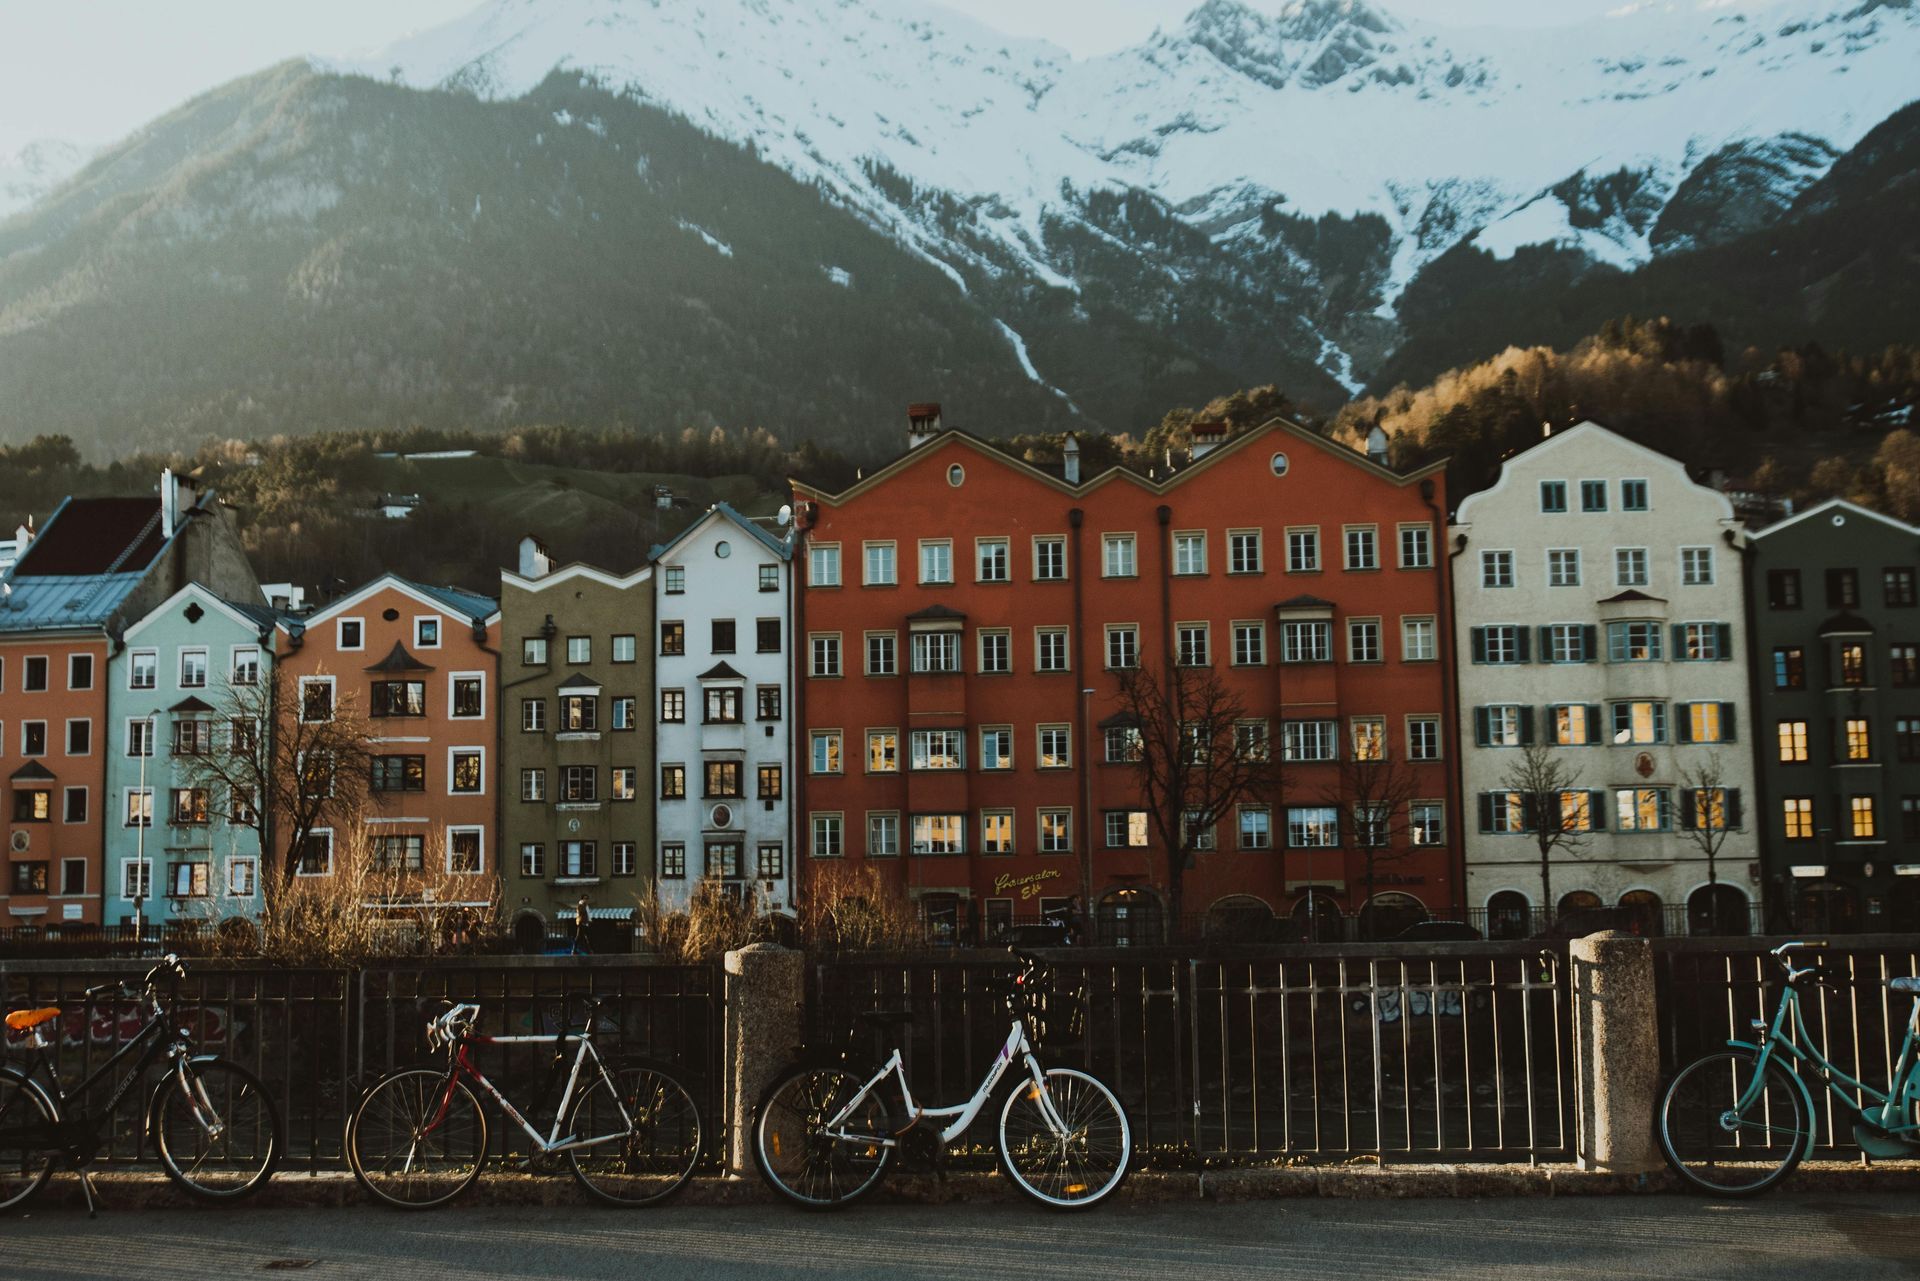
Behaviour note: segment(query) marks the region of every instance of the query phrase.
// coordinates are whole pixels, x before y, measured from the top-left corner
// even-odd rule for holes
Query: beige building
[[[1462,501],[1452,530],[1463,794],[1468,810],[1468,899],[1493,936],[1522,936],[1571,908],[1623,906],[1636,909],[1644,932],[1706,932],[1745,923],[1744,906],[1757,899],[1757,836],[1748,818],[1753,763],[1740,737],[1751,730],[1743,592],[1743,529],[1725,496],[1692,480],[1681,463],[1588,421],[1559,433],[1507,461],[1495,486]],[[1543,814],[1546,828],[1565,832],[1565,844],[1551,853],[1544,885],[1537,835]]]

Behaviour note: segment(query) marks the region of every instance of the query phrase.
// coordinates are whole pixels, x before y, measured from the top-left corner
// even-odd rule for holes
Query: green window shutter
[[[1482,793],[1478,798],[1479,820],[1479,831],[1484,832],[1490,832],[1494,830],[1494,795],[1490,793]]]
[[[1535,709],[1530,706],[1520,708],[1520,741],[1522,746],[1532,746],[1535,742]]]
[[[1524,626],[1516,626],[1514,630],[1517,650],[1517,660],[1522,663],[1531,661],[1531,629]]]
[[[1586,742],[1591,745],[1603,743],[1605,737],[1605,728],[1603,724],[1603,716],[1604,708],[1600,705],[1587,705],[1586,712],[1587,734]]]
[[[1728,788],[1726,792],[1726,818],[1727,826],[1731,829],[1739,829],[1743,827],[1743,817],[1741,791],[1737,788]]]
[[[1475,738],[1476,746],[1485,747],[1490,745],[1490,717],[1489,710],[1485,707],[1475,707],[1474,712]]]
[[[1595,662],[1598,657],[1598,648],[1597,644],[1598,630],[1597,625],[1585,625],[1582,629],[1582,645],[1581,662]]]
[[[1676,743],[1692,743],[1692,725],[1690,713],[1690,704],[1680,703],[1674,705],[1675,716],[1674,739]]]
[[[1722,738],[1725,742],[1731,743],[1737,741],[1736,723],[1736,705],[1732,703],[1720,703],[1720,718]]]
[[[1685,625],[1676,623],[1671,626],[1671,661],[1683,661],[1686,655],[1685,636]]]
[[[1680,792],[1681,808],[1681,819],[1680,824],[1683,830],[1694,830],[1697,825],[1697,817],[1696,798],[1693,788],[1683,788]]]
[[[1589,791],[1589,809],[1593,830],[1598,831],[1607,831],[1607,804],[1608,794],[1602,790]]]
[[[1716,624],[1717,636],[1717,652],[1719,661],[1731,661],[1733,656],[1731,638],[1731,625],[1726,623]]]
[[[1470,640],[1471,662],[1476,663],[1485,663],[1487,651],[1485,628],[1481,627],[1475,627],[1470,630]]]

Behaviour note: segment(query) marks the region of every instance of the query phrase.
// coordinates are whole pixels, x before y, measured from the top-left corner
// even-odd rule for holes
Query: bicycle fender
[[[1815,1106],[1811,1093],[1797,1071],[1788,1070],[1786,1074],[1799,1093],[1810,1122],[1815,1116]],[[1746,1051],[1758,1055],[1763,1047],[1754,1043],[1733,1039],[1724,1042],[1728,1048]],[[1801,1159],[1810,1159],[1814,1150],[1817,1127],[1811,1124]]]
[[[1749,1051],[1757,1055],[1762,1048],[1756,1044],[1736,1039],[1726,1041],[1725,1045],[1729,1048]]]
[[[35,1094],[45,1106],[56,1124],[63,1120],[59,1103],[40,1083],[23,1070],[10,1066],[0,1066],[0,1078],[10,1081],[23,1090]]]

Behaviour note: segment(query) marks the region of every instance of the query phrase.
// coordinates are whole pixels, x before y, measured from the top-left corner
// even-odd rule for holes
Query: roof
[[[291,633],[306,630],[337,617],[388,586],[430,607],[447,610],[474,623],[485,623],[498,612],[497,602],[491,598],[448,586],[437,587],[421,584],[392,573],[385,573],[363,584],[352,592],[334,600],[305,619],[283,614],[278,621]]]
[[[1638,456],[1641,460],[1677,472],[1686,483],[1718,500],[1723,521],[1736,523],[1736,516],[1731,500],[1722,492],[1695,480],[1684,461],[1591,420],[1585,420],[1534,442],[1503,459],[1499,475],[1491,486],[1461,499],[1456,514],[1455,525],[1471,525],[1473,520],[1468,511],[1493,501],[1520,469],[1516,464],[1536,462],[1544,454],[1559,450],[1570,440],[1577,441],[1592,436],[1604,437],[1610,445],[1624,453]]]
[[[743,675],[723,660],[697,677],[701,680],[745,680]]]
[[[601,687],[599,682],[590,678],[583,673],[575,672],[556,686],[557,691],[565,691],[579,689],[597,689]]]
[[[167,542],[161,531],[161,503],[157,497],[123,498],[69,498],[60,505],[44,530],[35,537],[13,571],[14,578],[68,575],[93,575],[144,570]]]
[[[967,617],[963,612],[944,604],[937,603],[906,615],[908,620],[963,620]]]
[[[1141,724],[1140,716],[1130,711],[1122,710],[1103,719],[1097,723],[1096,728],[1103,730],[1118,728],[1139,728]]]
[[[231,621],[240,627],[251,627],[263,632],[270,629],[285,616],[269,606],[235,601],[219,596],[196,581],[187,584],[151,610],[147,615],[131,623],[127,628],[123,639],[129,641],[155,622],[173,615],[184,599],[191,604],[204,600],[216,611],[226,614]]]
[[[655,546],[649,553],[649,561],[659,561],[673,549],[707,524],[716,516],[728,520],[763,544],[767,549],[785,561],[790,559],[792,550],[786,540],[776,538],[751,519],[723,501],[712,505],[707,512],[666,543]]]
[[[1666,603],[1664,598],[1655,597],[1639,590],[1629,588],[1609,597],[1601,599],[1598,603],[1602,604],[1647,602]]]
[[[1767,526],[1753,535],[1755,539],[1768,538],[1788,528],[1820,515],[1839,511],[1876,521],[1920,538],[1920,528],[1887,514],[1838,498],[1832,498],[1797,514]]]
[[[95,629],[102,627],[143,579],[143,571],[107,574],[34,576],[22,579],[11,576],[0,589],[0,634],[80,628]]]
[[[497,611],[498,602],[491,598],[450,586],[432,586],[395,576],[393,580],[438,601],[451,611],[476,622],[488,619]]]
[[[1821,637],[1836,635],[1869,635],[1875,631],[1873,624],[1859,615],[1847,611],[1843,611],[1823,621],[1817,633]]]
[[[10,776],[10,781],[53,781],[56,776],[37,760],[30,760]]]
[[[1276,608],[1285,609],[1325,608],[1329,609],[1334,608],[1334,602],[1308,594],[1302,594],[1279,602]]]
[[[386,656],[378,662],[365,668],[369,672],[413,672],[434,670],[431,666],[423,663],[409,653],[402,642],[396,641]]]
[[[188,696],[168,709],[171,712],[201,713],[212,712],[216,709],[196,696]]]

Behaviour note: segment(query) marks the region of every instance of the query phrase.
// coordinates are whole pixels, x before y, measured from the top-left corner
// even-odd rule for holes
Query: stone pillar
[[[1571,941],[1570,952],[1573,1010],[1577,1135],[1575,1156],[1582,1169],[1633,1173],[1656,1169],[1661,1163],[1652,1130],[1660,1080],[1654,969],[1651,944],[1644,939],[1611,930]]]
[[[731,1177],[751,1176],[754,1171],[750,1142],[754,1107],[772,1079],[790,1060],[802,1040],[805,954],[770,943],[757,943],[725,954],[726,1002],[727,1113],[730,1130],[728,1169]]]

